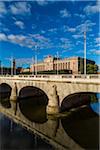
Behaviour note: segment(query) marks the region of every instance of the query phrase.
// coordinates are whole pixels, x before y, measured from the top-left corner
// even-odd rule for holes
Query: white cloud
[[[39,42],[43,43],[46,42],[50,42],[50,39],[43,36],[44,35],[37,34],[33,34],[32,37]]]
[[[76,34],[71,36],[76,39],[81,38],[84,36],[81,34]]]
[[[63,26],[59,29],[63,32],[71,32],[72,33],[77,32],[78,36],[75,35],[75,38],[81,37],[81,33],[82,35],[84,31],[87,31],[88,32],[93,30],[93,28],[96,24],[97,23],[90,21],[92,20],[86,20],[85,22],[80,24],[75,27],[71,27],[66,25]]]
[[[47,5],[56,1],[57,0],[33,0],[36,1],[38,5],[43,6]]]
[[[71,32],[75,32],[76,30],[76,28],[72,28],[68,27],[68,31]]]
[[[40,48],[38,49],[42,49],[46,48],[44,49],[52,47],[52,43],[49,38],[47,38],[39,34],[32,34],[34,35],[29,34],[28,36],[22,35],[21,34],[17,35],[11,34],[7,35],[3,33],[0,33],[0,41],[7,41],[11,43],[17,44],[22,47],[26,47],[29,48],[34,49],[35,44],[36,45]]]
[[[26,36],[20,35],[15,35],[11,34],[7,36],[9,42],[13,43],[18,44],[21,46],[28,46],[26,44],[26,40],[28,40]]]
[[[68,39],[63,37],[61,38],[60,39],[61,42],[58,44],[58,47],[65,49],[69,48],[68,49],[71,48],[72,48],[73,45],[72,42]]]
[[[0,41],[6,41],[7,39],[6,35],[4,33],[0,33]]]
[[[49,1],[45,0],[36,0],[37,4],[42,6],[47,5]]]
[[[92,49],[94,50],[90,50],[90,53],[98,55],[100,55],[100,50],[98,50]]]
[[[57,32],[57,28],[52,28],[48,30],[48,31],[52,33],[56,33]]]
[[[96,45],[95,46],[100,48],[100,37],[97,37],[95,40]]]
[[[95,45],[97,46],[95,47],[100,47],[100,43],[99,43]]]
[[[21,29],[24,29],[25,27],[23,22],[21,21],[16,21],[15,24],[17,26]]]
[[[31,12],[31,5],[29,3],[25,2],[16,2],[16,3],[11,5],[10,8],[11,13],[15,15],[21,14],[20,15],[30,14]]]
[[[100,43],[100,37],[99,37],[97,38],[96,39],[96,43]]]
[[[67,42],[69,43],[69,39],[65,38],[64,39],[63,37],[59,39],[64,43],[68,43]]]
[[[82,19],[86,18],[85,17],[85,15],[81,14],[77,14],[76,12],[75,16],[80,17]]]
[[[0,2],[0,17],[3,17],[3,15],[7,14],[7,10],[4,2]]]
[[[18,45],[23,47],[24,46],[25,47],[32,48],[35,44],[34,40],[31,38],[27,36],[21,35],[17,35],[11,34],[7,35],[3,33],[0,33],[0,40],[3,41],[7,41],[11,43],[18,44]]]
[[[26,36],[20,35],[16,35],[10,34],[9,36],[8,34],[8,39],[14,41],[12,42],[17,42],[17,41],[21,42],[25,40],[26,38]]]
[[[88,15],[96,13],[99,13],[100,11],[100,3],[99,2],[95,5],[88,5],[84,8],[84,12]]]
[[[61,30],[64,32],[69,32],[73,33],[76,32],[76,28],[67,26],[68,25],[65,25],[61,27]]]
[[[90,20],[86,20],[84,23],[77,26],[76,25],[76,29],[79,33],[83,33],[85,31],[89,31],[87,32],[92,31],[92,27],[96,25],[96,23],[95,23]]]
[[[72,15],[66,10],[68,9],[62,9],[64,10],[60,10],[60,14],[62,18],[70,17]]]

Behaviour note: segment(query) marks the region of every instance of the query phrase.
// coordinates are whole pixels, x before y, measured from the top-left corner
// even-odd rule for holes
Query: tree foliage
[[[98,70],[98,66],[95,64],[87,64],[87,74],[96,74]]]

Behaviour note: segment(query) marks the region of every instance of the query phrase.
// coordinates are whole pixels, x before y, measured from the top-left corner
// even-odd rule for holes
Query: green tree
[[[98,66],[95,64],[87,64],[87,68],[86,71],[87,69],[87,74],[96,74],[98,70]]]

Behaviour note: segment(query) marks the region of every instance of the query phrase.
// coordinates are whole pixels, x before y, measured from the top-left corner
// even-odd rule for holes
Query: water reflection
[[[16,124],[10,120],[6,117],[1,114],[0,115],[0,149],[3,150],[24,150],[41,149],[45,150],[48,149],[53,150],[53,147],[45,142],[45,141],[40,139],[37,135],[34,135],[30,133],[24,129],[20,126]]]
[[[78,110],[73,112],[65,118],[61,119],[62,125],[66,133],[76,142],[82,147],[86,149],[99,149],[99,116],[95,113],[93,111],[90,107],[91,106],[86,106],[86,107],[78,109]]]
[[[43,123],[47,121],[47,120],[46,105],[42,104],[43,103],[38,103],[38,98],[36,97],[32,98],[34,97],[27,98],[29,97],[21,99],[19,101],[19,106],[21,111],[23,115],[31,121],[34,122],[39,123]],[[42,98],[39,98],[39,101],[42,101]]]
[[[54,118],[54,120],[49,120],[47,121],[47,112],[46,114],[47,101],[45,101],[45,96],[43,95],[39,95],[35,93],[35,95],[28,97],[18,97],[18,102],[17,100],[20,109],[23,115],[29,120],[36,123],[40,124],[40,123],[49,130],[49,127],[52,127],[52,131],[50,131],[50,133],[51,137],[56,139],[58,134],[57,134],[60,129],[59,127],[62,123],[62,126],[64,129],[67,135],[82,147],[86,149],[98,149],[99,145],[99,117],[95,110],[97,110],[98,103],[94,104],[84,105],[85,106],[77,109],[74,109],[74,111],[70,111],[70,113],[66,112],[67,116],[63,118]],[[7,119],[8,118],[1,117],[0,121],[1,125],[0,127],[1,145],[2,150],[5,150],[6,148],[11,149],[24,149],[24,150],[30,147],[35,148],[42,144],[44,145],[38,137],[34,135],[29,135],[26,130],[23,129],[13,123],[12,127],[12,122]],[[94,94],[94,100],[93,97],[93,93],[92,96],[89,96],[89,104],[92,97],[92,101],[98,101],[98,97]],[[73,102],[79,102],[76,96]],[[73,100],[73,98],[72,100],[70,96],[71,105]],[[83,96],[83,100],[88,97]],[[47,149],[52,149],[52,146],[51,148],[47,146]],[[45,123],[45,121],[47,126],[46,126],[42,123]],[[2,97],[3,99],[4,101],[4,97]],[[61,120],[61,124],[59,123]],[[65,104],[67,104],[70,102],[68,101],[69,102]],[[77,104],[73,105],[76,106],[76,105]],[[61,134],[63,134],[62,131]],[[60,136],[63,137],[63,135]],[[45,148],[46,147],[42,148],[45,149]]]
[[[8,84],[4,83],[3,83],[1,84],[0,85],[0,103],[1,103],[3,107],[8,108],[10,108],[11,107],[10,100],[9,101],[11,93],[11,88]]]

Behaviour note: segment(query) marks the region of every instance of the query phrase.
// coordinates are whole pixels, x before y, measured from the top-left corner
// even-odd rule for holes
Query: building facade
[[[68,70],[70,72],[71,70],[72,74],[80,74],[84,73],[84,59],[80,57],[72,57],[63,59],[57,58],[50,56],[49,56],[47,57],[42,61],[44,62],[39,62],[36,64],[32,64],[30,67],[30,72],[31,72],[35,73],[33,72],[48,71],[63,70]],[[95,62],[91,60],[86,60],[86,63],[95,64]]]

